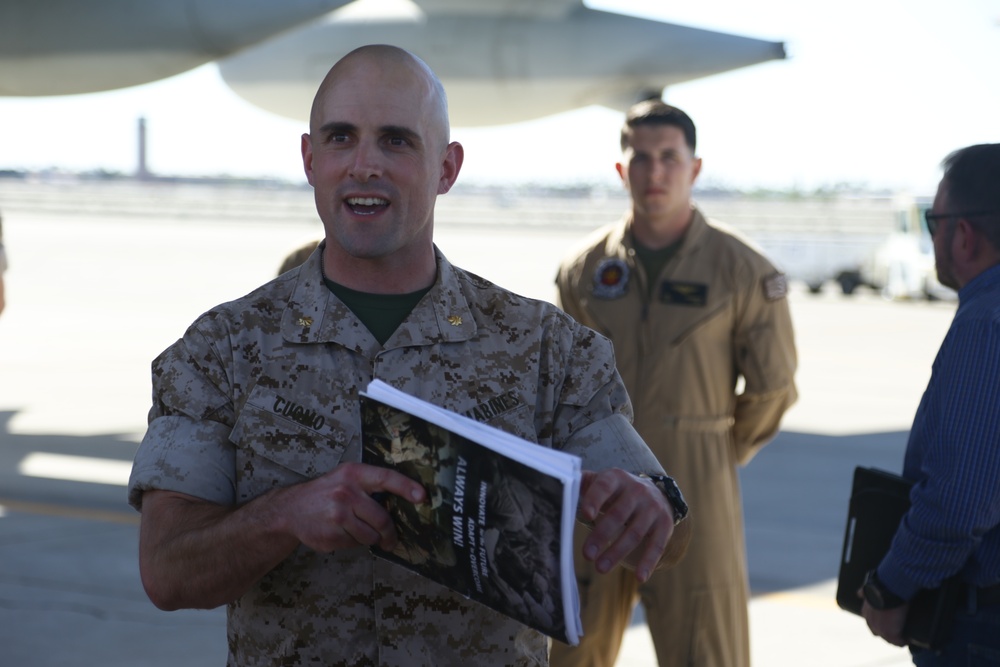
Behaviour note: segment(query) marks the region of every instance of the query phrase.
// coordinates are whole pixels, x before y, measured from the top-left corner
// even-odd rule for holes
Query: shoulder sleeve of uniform
[[[598,471],[613,468],[620,468],[636,474],[660,471],[661,465],[625,415],[621,413],[614,413],[590,423],[573,433],[564,450],[582,457],[584,469]]]
[[[582,406],[590,403],[595,393],[618,377],[613,348],[610,340],[593,330],[573,320],[567,320],[568,332],[561,342],[559,350],[562,365],[561,390],[560,403]],[[624,401],[627,406],[628,399],[626,394]]]
[[[594,269],[601,259],[607,256],[610,251],[609,246],[614,245],[613,240],[619,234],[624,223],[622,221],[600,228],[589,234],[575,245],[564,257],[559,266],[555,280],[557,288],[557,305],[580,322],[588,322],[585,310]]]
[[[180,492],[218,504],[228,506],[235,503],[235,451],[228,438],[231,429],[223,424],[207,420],[198,421],[184,416],[155,418],[150,424],[135,457],[128,485],[128,502],[140,511],[144,491],[155,489]]]
[[[157,416],[183,414],[196,419],[204,419],[216,414],[230,402],[229,375],[219,353],[221,336],[209,335],[196,323],[176,342],[155,359],[152,365],[153,405],[150,415],[150,422]]]
[[[660,470],[656,459],[631,424],[633,414],[628,394],[616,369],[613,349],[610,341],[596,332],[573,321],[569,329],[572,335],[565,340],[562,358],[562,385],[553,419],[553,442],[556,447],[581,456],[587,469],[598,470],[615,467],[637,472],[646,472]]]
[[[233,452],[228,440],[233,424],[233,412],[229,390],[229,377],[219,352],[224,337],[218,332],[212,333],[211,316],[206,315],[188,329],[184,336],[155,359],[152,366],[153,402],[150,412],[147,432],[137,452],[129,485],[129,503],[139,509],[143,491],[156,488],[177,491],[222,504],[233,503]]]
[[[745,465],[759,449],[774,436],[786,411],[798,399],[794,379],[797,366],[797,358],[792,321],[787,296],[787,282],[783,274],[778,273],[769,266],[757,266],[770,272],[757,272],[749,283],[734,340],[737,363],[745,381],[744,393],[738,395],[733,433],[738,460]]]

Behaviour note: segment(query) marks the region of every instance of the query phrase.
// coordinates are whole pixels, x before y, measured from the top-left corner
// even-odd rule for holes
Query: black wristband
[[[862,587],[864,598],[872,608],[879,610],[887,610],[901,606],[906,602],[902,598],[888,590],[877,576],[877,572],[874,568],[867,573]]]
[[[650,479],[653,483],[664,495],[671,506],[673,513],[674,524],[675,526],[687,517],[689,510],[688,506],[679,487],[674,479],[666,475],[658,474],[647,474],[643,473],[638,476],[642,478]]]

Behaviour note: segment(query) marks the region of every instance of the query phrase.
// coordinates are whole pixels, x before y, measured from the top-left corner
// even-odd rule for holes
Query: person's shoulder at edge
[[[601,226],[589,232],[569,246],[567,250],[560,259],[559,268],[560,272],[567,271],[575,267],[581,267],[586,264],[589,259],[596,256],[603,256],[608,254],[608,245],[612,238],[617,238],[619,230],[623,228],[624,217],[612,222]]]
[[[297,283],[298,272],[291,272],[280,275],[261,285],[244,295],[216,305],[196,317],[190,325],[188,329],[202,329],[219,327],[228,328],[242,324],[251,318],[264,318],[280,321]]]
[[[283,260],[278,270],[277,275],[285,273],[303,264],[317,247],[322,240],[316,239],[305,244],[297,248],[288,254]]]
[[[746,263],[757,273],[770,273],[779,272],[764,250],[752,239],[739,230],[724,222],[706,215],[701,209],[695,209],[700,212],[707,226],[706,233],[713,237],[732,254],[732,260]]]
[[[560,318],[564,317],[564,313],[551,302],[519,294],[477,274],[465,268],[451,265],[454,275],[461,285],[463,290],[472,290],[476,296],[475,301],[481,310],[483,304],[493,304],[500,300],[506,302],[509,307],[522,308],[543,318],[554,315]]]

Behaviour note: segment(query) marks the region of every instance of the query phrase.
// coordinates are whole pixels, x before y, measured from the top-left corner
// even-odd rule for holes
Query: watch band
[[[689,512],[689,508],[678,485],[672,477],[660,474],[652,474],[640,473],[638,477],[651,480],[656,487],[662,492],[670,504],[673,511],[674,524],[675,526],[687,517]]]
[[[887,589],[877,576],[877,570],[873,569],[867,572],[862,587],[863,595],[868,604],[875,609],[882,610],[892,609],[900,606],[904,604],[904,600]]]

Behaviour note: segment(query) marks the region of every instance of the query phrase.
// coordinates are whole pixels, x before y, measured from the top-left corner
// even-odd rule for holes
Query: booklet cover
[[[428,403],[375,379],[361,396],[363,463],[393,468],[424,485],[429,501],[418,505],[388,493],[380,498],[394,518],[401,542],[392,553],[373,547],[375,555],[401,565],[562,642],[576,646],[582,631],[573,561],[573,534],[581,475],[580,457],[550,449]]]

